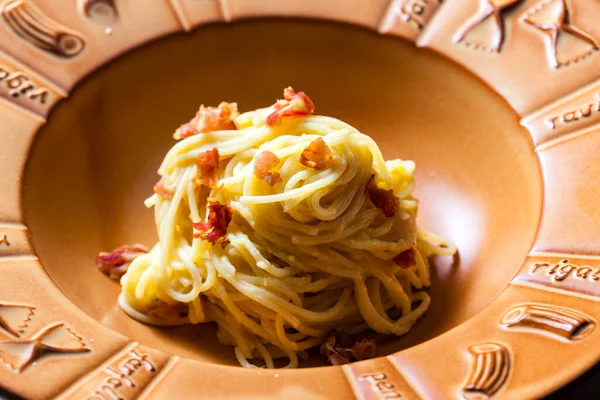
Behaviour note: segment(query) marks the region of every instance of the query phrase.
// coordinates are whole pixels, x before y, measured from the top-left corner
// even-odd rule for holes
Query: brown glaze
[[[78,382],[62,395],[64,399],[92,399],[96,400],[113,399],[131,399],[140,397],[152,384],[156,384],[177,360],[164,353],[133,343],[113,356],[104,364],[100,366],[88,376]]]
[[[127,344],[129,340],[113,331],[107,330],[73,306],[59,291],[49,290],[53,285],[39,263],[34,260],[12,259],[0,260],[0,266],[2,270],[2,290],[0,294],[0,338],[0,381],[3,387],[26,398],[51,398],[56,396]]]
[[[132,55],[111,66],[76,90],[69,101],[59,105],[31,152],[25,191],[25,209],[35,248],[52,278],[74,302],[95,318],[136,340],[179,356],[236,365],[231,348],[217,345],[213,325],[164,329],[151,328],[130,319],[115,304],[120,287],[97,272],[90,258],[101,249],[112,249],[123,243],[154,244],[153,212],[143,207],[143,199],[151,194],[159,164],[173,142],[170,133],[202,104],[218,104],[219,100],[237,101],[240,109],[252,109],[273,102],[271,93],[278,94],[290,75],[287,62],[267,48],[237,55],[235,64],[223,59],[227,72],[201,60],[218,59],[224,45],[234,43],[241,48],[251,47],[253,42],[269,41],[277,48],[289,45],[288,58],[298,60],[302,74],[296,74],[290,83],[310,94],[317,107],[317,113],[338,117],[375,138],[387,158],[400,157],[417,161],[417,197],[421,200],[420,225],[454,240],[461,250],[460,267],[451,267],[452,260],[440,260],[440,268],[433,272],[432,308],[416,327],[413,335],[380,344],[381,354],[387,354],[435,337],[479,312],[510,280],[517,270],[505,267],[511,263],[519,266],[533,242],[541,209],[541,182],[534,155],[525,130],[505,104],[484,85],[442,59],[391,38],[381,38],[356,28],[317,24],[268,21],[244,23],[230,27],[216,26],[183,37],[171,38]],[[176,72],[180,81],[160,79],[165,68]],[[132,82],[129,92],[118,90],[123,79]],[[358,52],[370,63],[352,65]],[[277,40],[271,37],[272,31],[285,31],[289,34]],[[203,54],[189,53],[188,48],[204,45]],[[510,226],[505,222],[505,210],[513,210]],[[335,51],[339,63],[332,66],[328,56]],[[389,118],[389,109],[398,109],[399,118]],[[76,276],[71,273],[73,264],[85,272]],[[460,299],[468,286],[470,302]],[[155,69],[144,71],[142,65],[156,65]],[[361,74],[376,67],[378,74]],[[346,90],[350,78],[353,82],[353,91]],[[253,79],[247,82],[248,70],[252,70]],[[160,122],[147,115],[162,115]],[[188,92],[189,87],[203,88],[196,92]],[[179,64],[164,56],[167,51]],[[519,231],[520,241],[511,240]],[[425,88],[435,88],[435,95]],[[208,86],[207,80],[219,83]]]
[[[368,400],[391,399],[419,399],[418,395],[403,377],[399,369],[389,360],[383,359],[378,362],[372,361],[360,362],[344,365],[343,369],[352,387],[355,396],[359,399]]]
[[[4,52],[48,78],[61,88],[68,90],[78,81],[97,67],[113,57],[148,40],[178,30],[180,26],[175,14],[166,1],[131,1],[119,11],[119,19],[108,25],[99,25],[83,15],[81,9],[74,0],[37,1],[31,0],[11,0],[34,7],[44,16],[44,21],[51,26],[59,26],[66,25],[81,38],[85,45],[81,51],[68,58],[58,57],[52,52],[46,51],[22,38],[4,21],[0,22],[0,54]],[[123,81],[125,91],[128,84]]]
[[[600,8],[595,2],[555,0],[451,0],[444,2],[417,42],[419,46],[429,47],[463,64],[488,83],[511,104],[520,115],[526,115],[600,78],[600,51],[596,51],[600,38]]]
[[[442,0],[393,0],[389,2],[389,6],[387,11],[378,30],[380,33],[389,34],[400,36],[408,39],[415,40],[422,32],[431,18],[437,10]]]
[[[229,10],[229,5],[227,0],[206,0],[202,1],[186,0],[167,0],[170,6],[177,17],[182,27],[185,31],[189,31],[196,26],[207,23],[221,21],[231,21],[231,16]]]
[[[502,327],[501,318],[525,300],[553,308],[557,306],[569,311],[589,315],[597,315],[600,311],[600,302],[577,297],[560,295],[554,292],[511,284],[483,311],[455,329],[431,341],[390,356],[402,370],[404,376],[423,398],[456,398],[471,383],[472,373],[476,368],[476,358],[469,348],[485,343],[492,343],[508,349],[508,355],[493,358],[509,360],[497,365],[506,365],[496,371],[506,374],[505,369],[509,368],[508,377],[498,390],[493,398],[521,399],[536,398],[555,387],[557,380],[566,381],[575,377],[598,360],[598,354],[589,350],[600,343],[600,331],[595,329],[581,340],[571,342],[557,341],[555,335],[548,335],[546,331],[513,329]]]
[[[17,256],[22,257],[33,257],[34,252],[29,241],[29,231],[23,226],[14,225],[2,226],[0,223],[0,257],[13,257]]]
[[[594,125],[600,123],[600,79],[595,82],[585,87],[569,96],[554,103],[538,111],[523,118],[521,124],[529,129],[531,133],[536,146],[546,146],[551,145],[553,141],[559,141],[564,139],[568,135],[573,133],[578,134],[578,132]]]
[[[470,373],[461,393],[462,398],[467,399],[477,399],[488,398],[493,396],[506,385],[512,368],[512,363],[508,349],[504,344],[490,343],[479,343],[468,348],[472,356]]]
[[[555,141],[552,145],[538,150],[545,181],[545,198],[544,211],[537,239],[534,248],[534,252],[551,252],[555,253],[600,255],[600,217],[598,201],[600,197],[600,165],[598,158],[600,147],[600,124],[564,137],[564,140]]]
[[[304,18],[313,18],[324,19],[355,24],[377,30],[380,25],[386,9],[390,0],[373,0],[367,1],[357,0],[331,1],[309,0],[289,2],[284,2],[277,0],[262,0],[258,2],[250,2],[243,0],[219,0],[225,21],[256,17],[289,16]]]
[[[556,306],[551,306],[543,304],[527,303],[512,308],[502,317],[501,322],[504,326],[508,328],[547,334],[570,341],[583,339],[589,335],[595,328],[596,323],[593,319],[585,315],[575,311]]]
[[[22,227],[21,202],[21,178],[26,160],[26,155],[33,140],[35,131],[44,123],[41,117],[17,106],[0,99],[0,121],[2,121],[0,132],[0,144],[2,151],[0,158],[0,181],[2,200],[0,204],[0,220],[2,224],[11,226]]]
[[[97,0],[56,0],[52,5],[40,0],[7,0],[1,1],[0,40],[0,251],[0,358],[0,381],[5,389],[27,398],[174,398],[363,398],[536,398],[573,378],[599,358],[600,336],[595,317],[600,314],[595,272],[598,267],[598,151],[600,128],[593,106],[599,77],[597,7],[594,3],[557,0],[472,0],[467,4],[437,0],[309,1],[168,0],[152,2]],[[155,240],[150,212],[140,205],[156,180],[155,169],[172,142],[169,133],[202,103],[215,104],[222,100],[238,101],[245,110],[271,103],[273,94],[290,83],[312,94],[319,112],[346,120],[377,139],[386,156],[416,159],[421,224],[456,241],[461,251],[460,267],[439,259],[433,272],[432,309],[407,337],[379,344],[382,355],[405,349],[392,355],[341,367],[271,371],[236,368],[230,348],[217,344],[213,326],[154,329],[125,317],[115,304],[118,287],[95,270],[90,260],[94,253],[123,243]],[[176,36],[125,57],[84,82],[53,114],[34,145],[26,175],[22,172],[33,137],[56,102],[81,78],[116,55],[156,37],[209,22],[234,20],[258,16],[287,16],[347,22],[424,44],[467,66],[509,101],[533,136],[536,152],[512,111],[486,87],[448,61],[400,41],[342,25],[267,21],[203,28],[188,37]],[[48,48],[16,28],[14,10],[35,13],[26,22],[79,37],[84,47]],[[544,182],[544,214],[541,218],[542,185],[535,155],[540,157]],[[514,283],[503,289],[535,243]],[[33,256],[29,238],[45,267]],[[558,363],[565,368],[544,368]]]
[[[60,99],[66,97],[66,93],[61,89],[55,86],[24,66],[20,64],[8,56],[0,54],[0,97],[12,102],[45,118],[51,109]]]
[[[84,15],[91,20],[99,24],[105,24],[112,25],[118,18],[118,9],[115,0],[78,0],[80,8]]]
[[[53,20],[45,16],[34,4],[26,0],[12,0],[3,5],[0,13],[11,31],[25,41],[44,51],[63,58],[72,58],[82,52],[85,47],[85,42],[80,34],[60,25]]]
[[[542,253],[528,258],[521,272],[516,278],[516,282],[523,283],[533,283],[556,289],[563,290],[589,296],[595,296],[600,297],[600,257],[586,257],[563,254]]]
[[[24,333],[34,313],[35,307],[32,307],[24,305],[0,304],[0,331],[6,336],[14,338],[17,338]]]

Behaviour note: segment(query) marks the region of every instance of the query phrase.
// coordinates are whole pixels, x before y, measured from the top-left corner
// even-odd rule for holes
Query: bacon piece
[[[296,116],[307,116],[312,114],[315,108],[314,104],[304,92],[300,92],[296,93],[292,87],[284,88],[284,100],[279,100],[273,105],[274,111],[265,119],[268,126],[276,126],[281,124],[282,118]]]
[[[219,153],[217,148],[203,152],[199,154],[197,158],[196,163],[198,170],[198,181],[199,183],[208,187],[214,187],[218,180],[218,175],[217,177],[219,162]]]
[[[175,187],[174,187],[170,185],[166,184],[166,178],[164,175],[157,183],[154,187],[153,189],[155,193],[162,197],[166,199],[171,199],[173,196],[175,192]]]
[[[236,127],[233,121],[239,114],[237,110],[237,103],[233,103],[221,102],[218,107],[205,106],[201,106],[193,119],[188,123],[184,124],[177,130],[173,136],[176,139],[183,139],[201,133],[223,130],[235,130]]]
[[[398,198],[394,195],[393,190],[386,190],[378,187],[375,181],[375,175],[373,174],[370,178],[366,186],[365,191],[369,198],[377,208],[382,209],[386,217],[393,217],[399,209],[400,202]]]
[[[181,318],[187,316],[188,312],[187,307],[181,303],[171,304],[161,301],[157,305],[148,312],[148,316],[167,322],[177,322]]]
[[[140,255],[148,252],[148,247],[138,244],[133,246],[129,245],[122,246],[110,252],[101,252],[97,255],[94,258],[95,263],[101,271],[108,275],[111,279],[116,280],[120,279],[127,271],[128,267],[135,258]]]
[[[193,227],[199,232],[194,232],[194,237],[203,239],[213,244],[226,242],[226,235],[228,226],[232,219],[233,213],[232,209],[227,205],[223,205],[210,196],[208,199],[208,213],[207,222],[201,222],[193,223]],[[222,186],[216,191],[219,192]]]
[[[276,183],[281,181],[280,175],[278,172],[274,172],[273,169],[280,163],[280,159],[273,153],[269,151],[263,151],[255,157],[254,166],[254,173],[256,177],[263,180],[269,184],[270,186],[274,186]]]
[[[305,166],[318,170],[322,170],[327,168],[336,160],[336,156],[331,151],[329,147],[321,137],[320,137],[310,142],[310,143],[301,154],[300,159],[300,163]]]
[[[363,335],[350,335],[334,330],[327,336],[320,349],[320,353],[327,358],[328,362],[333,365],[337,365],[346,364],[350,362],[368,359],[376,356],[376,340]]]
[[[416,251],[413,247],[397,255],[393,260],[397,265],[404,269],[406,269],[416,265]]]
[[[199,133],[194,124],[190,122],[184,124],[177,130],[173,136],[177,140],[185,138],[196,135]]]

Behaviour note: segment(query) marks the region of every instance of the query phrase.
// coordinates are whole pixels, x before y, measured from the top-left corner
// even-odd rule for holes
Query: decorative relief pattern
[[[501,320],[501,324],[510,329],[533,331],[540,333],[545,333],[555,337],[572,341],[584,339],[594,330],[595,324],[591,318],[581,313],[566,308],[550,305],[530,303],[526,303],[512,308],[504,314]]]
[[[35,85],[25,73],[18,71],[12,71],[6,66],[0,64],[0,85],[3,85],[6,89],[11,97],[15,98],[24,97],[37,104],[45,105],[47,102],[49,94],[48,89],[44,87],[39,87]]]
[[[386,16],[384,18],[379,30],[380,33],[386,33],[392,31],[395,25],[400,21],[414,30],[418,32],[422,31],[429,20],[441,3],[441,0],[392,0]]]
[[[34,307],[19,305],[0,304],[0,332],[1,332],[10,337],[18,337],[23,334],[28,325],[29,322],[34,313]]]
[[[153,380],[160,379],[160,374],[172,366],[177,359],[166,354],[143,346],[133,344],[114,357],[106,364],[95,371],[89,378],[77,383],[75,388],[63,397],[67,399],[109,400],[116,399],[136,399]]]
[[[519,285],[539,285],[553,289],[564,290],[574,295],[582,295],[596,297],[600,297],[600,257],[581,258],[576,256],[558,255],[543,253],[532,255],[528,260],[512,283]]]
[[[79,7],[83,14],[89,19],[100,24],[111,24],[118,20],[118,12],[116,7],[115,0],[78,0]]]
[[[500,52],[505,41],[505,32],[503,14],[508,10],[523,0],[480,0],[480,6],[478,11],[464,24],[459,28],[454,37],[455,43],[462,43],[469,47],[486,51],[495,52]],[[493,27],[493,37],[485,37],[483,41],[480,38],[470,39],[469,36],[475,29],[490,20]]]
[[[469,350],[473,357],[470,374],[460,395],[465,399],[486,399],[491,397],[499,391],[507,382],[510,374],[511,366],[511,360],[509,352],[506,346],[495,343],[483,343],[472,346]]]
[[[83,340],[76,332],[69,328],[63,323],[56,323],[49,325],[35,333],[28,338],[23,337],[29,324],[35,315],[35,308],[29,306],[0,304],[0,331],[8,335],[8,340],[0,340],[0,360],[12,370],[18,373],[25,371],[28,367],[35,365],[37,361],[45,357],[50,357],[59,355],[83,353],[90,351],[83,342]]]
[[[64,27],[44,15],[37,7],[25,0],[11,0],[5,4],[0,12],[4,20],[14,33],[26,41],[40,49],[63,58],[71,58],[81,53],[85,46],[85,42],[79,34]]]
[[[397,359],[396,354],[388,357],[370,361],[343,365],[342,368],[348,380],[357,399],[366,400],[401,399],[410,399],[419,397],[401,373],[402,366],[402,362]]]
[[[587,280],[598,283],[600,286],[600,267],[593,267],[571,263],[570,263],[568,259],[564,259],[556,263],[552,264],[545,262],[540,262],[532,264],[530,272],[532,275],[542,273],[549,277],[555,281],[560,282],[569,279],[576,279]]]
[[[572,23],[571,19],[571,14],[566,0],[543,0],[531,9],[527,11],[522,20],[527,24],[540,31],[548,37],[547,48],[550,65],[554,68],[558,68],[575,63],[589,56],[596,50],[600,49],[600,42],[589,34]],[[570,52],[567,47],[573,48],[576,46],[561,46],[561,42],[567,35],[571,36],[578,44],[579,49],[574,53]]]
[[[591,127],[595,124],[600,122],[600,79],[598,81],[581,89],[567,97],[559,100],[525,117],[521,121],[521,125],[525,126],[532,134],[535,145],[550,144],[555,140],[572,133],[576,133]]]
[[[116,363],[116,366],[109,366],[105,368],[104,373],[106,377],[98,387],[87,399],[93,399],[122,398],[119,392],[121,388],[136,388],[137,385],[136,380],[136,375],[141,374],[151,375],[156,374],[157,370],[149,358],[147,354],[140,354],[135,349],[130,351]]]
[[[562,125],[568,125],[576,123],[591,116],[594,116],[600,112],[600,93],[596,93],[596,99],[590,102],[586,102],[579,105],[572,109],[564,110],[560,113],[548,116],[545,121],[549,129],[553,130]]]
[[[378,398],[383,399],[399,399],[403,397],[399,390],[387,374],[383,372],[378,373],[361,375],[357,380],[366,382],[369,386],[370,392],[376,394]]]

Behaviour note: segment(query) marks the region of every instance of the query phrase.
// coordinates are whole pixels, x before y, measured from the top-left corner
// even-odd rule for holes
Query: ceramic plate
[[[420,0],[337,0],[333,1],[227,0],[0,0],[0,364],[0,387],[24,398],[155,399],[166,398],[259,399],[529,398],[543,396],[578,376],[600,358],[600,69],[600,2],[581,0]],[[236,100],[243,111],[271,103],[288,84],[309,93],[319,113],[343,119],[375,138],[387,157],[413,158],[417,163],[417,196],[422,200],[420,224],[457,242],[461,260],[438,263],[433,271],[432,308],[408,335],[380,346],[379,358],[338,367],[324,367],[315,359],[298,370],[245,370],[236,365],[232,349],[218,344],[212,324],[158,329],[130,320],[116,305],[119,286],[102,275],[92,263],[93,254],[126,243],[154,243],[153,214],[141,205],[156,180],[156,167],[172,144],[171,133],[201,105]]]

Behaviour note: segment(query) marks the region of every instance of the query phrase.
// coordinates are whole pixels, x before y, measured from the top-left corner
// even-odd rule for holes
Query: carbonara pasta
[[[413,196],[415,163],[407,160],[384,160],[380,149],[370,137],[338,119],[313,115],[314,105],[304,93],[287,88],[284,98],[270,107],[240,114],[235,104],[223,103],[217,108],[202,107],[194,119],[177,130],[174,136],[180,139],[167,154],[159,170],[161,179],[145,205],[153,207],[159,242],[146,253],[136,254],[121,280],[120,306],[132,317],[146,323],[163,325],[216,322],[220,342],[233,346],[238,361],[243,367],[274,366],[274,359],[284,358],[292,369],[309,349],[320,346],[332,330],[355,334],[367,331],[391,335],[404,335],[427,310],[431,299],[424,289],[430,285],[428,257],[433,254],[453,255],[457,249],[450,243],[416,228],[418,202]]]

